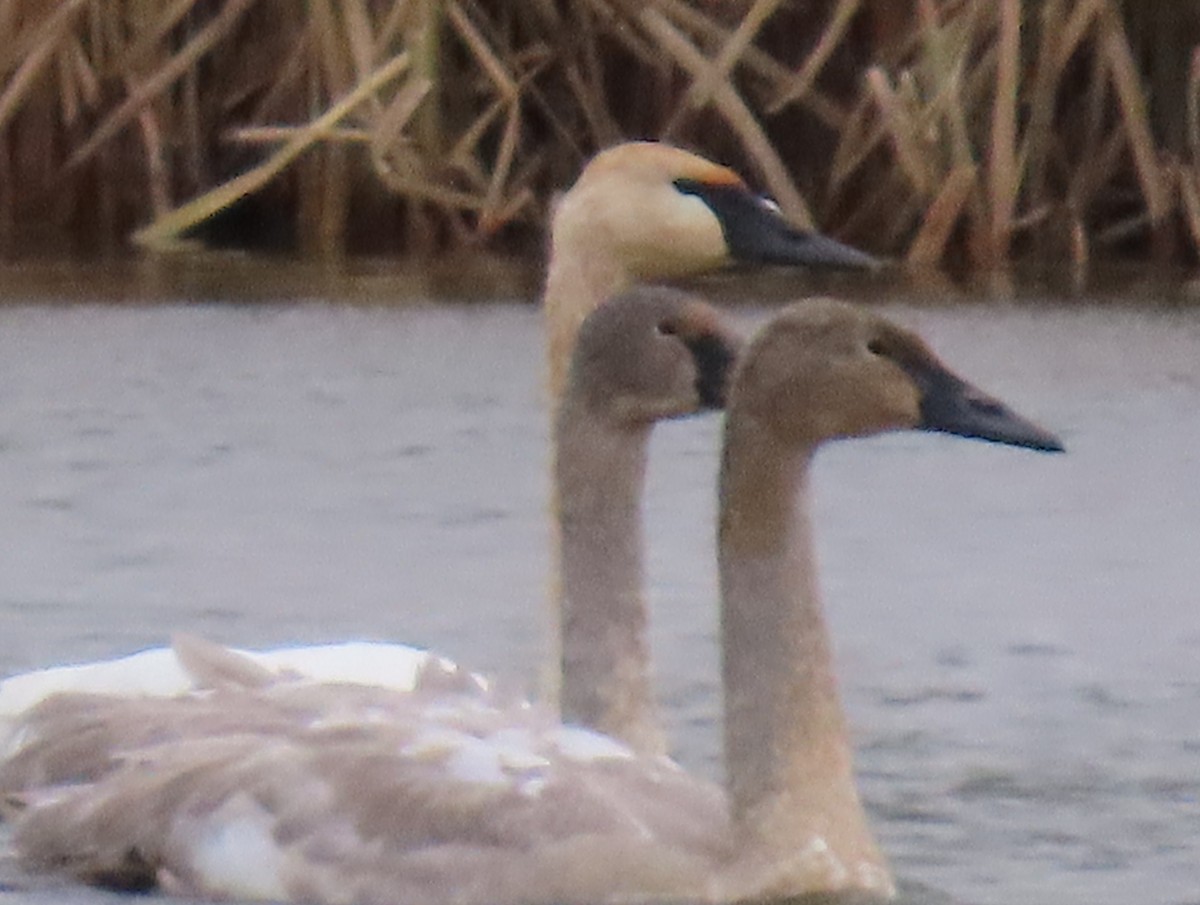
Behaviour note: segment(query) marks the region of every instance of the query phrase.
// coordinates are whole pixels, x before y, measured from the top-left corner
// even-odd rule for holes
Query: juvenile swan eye
[[[678,328],[675,322],[668,319],[657,322],[656,330],[659,335],[676,335],[678,332]]]
[[[886,352],[885,345],[881,339],[875,338],[868,342],[867,347],[868,350],[871,354],[879,356],[885,356]]]

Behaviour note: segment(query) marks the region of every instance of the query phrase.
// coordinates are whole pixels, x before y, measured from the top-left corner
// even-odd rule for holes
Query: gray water
[[[927,309],[885,304],[885,312],[922,332],[957,370],[1061,434],[1070,453],[1054,457],[930,435],[902,434],[833,446],[821,453],[814,482],[822,575],[863,790],[877,831],[900,877],[972,903],[1200,903],[1200,313],[1075,304]],[[0,318],[0,674],[160,645],[175,628],[245,645],[359,638],[395,639],[426,645],[524,689],[536,685],[545,583],[547,461],[538,314],[528,303],[351,307],[312,302],[238,307],[212,305],[3,307]],[[657,434],[648,491],[656,663],[678,757],[688,767],[719,778],[716,614],[712,535],[718,420],[712,417],[669,426]],[[34,891],[0,894],[6,904],[67,897],[86,905],[109,897],[35,885]],[[738,312],[749,323],[767,315],[762,307]]]

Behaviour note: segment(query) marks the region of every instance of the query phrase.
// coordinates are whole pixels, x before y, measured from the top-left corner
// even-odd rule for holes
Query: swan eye
[[[884,342],[878,338],[874,338],[868,342],[867,347],[868,351],[873,355],[880,356],[886,356],[887,354],[886,348]]]
[[[772,198],[768,196],[759,196],[759,201],[762,207],[775,214],[781,214],[781,209],[778,203]]]
[[[672,320],[666,319],[656,323],[656,331],[659,335],[668,336],[673,336],[678,334],[678,325]]]

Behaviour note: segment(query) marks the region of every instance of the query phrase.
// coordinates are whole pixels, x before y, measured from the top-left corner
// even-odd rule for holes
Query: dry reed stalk
[[[363,0],[344,0],[340,3],[342,24],[350,59],[353,65],[356,79],[361,79],[373,70],[379,57],[376,47],[375,37],[372,33],[370,14]]]
[[[124,129],[139,113],[141,109],[177,80],[215,45],[237,22],[256,0],[229,0],[213,20],[166,63],[132,90],[126,100],[107,116],[80,148],[70,155],[65,165],[67,170],[76,169],[92,157],[98,149]]]
[[[17,34],[18,23],[20,18],[19,0],[0,0],[0,33],[11,37]],[[12,59],[19,59],[17,41],[11,41],[8,47],[0,53],[0,75],[5,74],[13,64],[10,61],[10,54]]]
[[[315,53],[318,68],[314,71],[321,77],[310,82],[310,96],[309,113],[316,113],[326,96],[333,97],[345,94],[354,82],[354,74],[346,49],[346,41],[332,0],[308,0],[306,25],[310,46]]]
[[[1063,75],[1064,64],[1074,54],[1074,46],[1063,39],[1063,30],[1058,25],[1066,15],[1066,0],[1047,0],[1041,11],[1040,41],[1033,72],[1033,84],[1030,92],[1028,121],[1020,153],[1027,166],[1026,185],[1028,196],[1036,203],[1045,196],[1045,177],[1051,141],[1051,128],[1054,116],[1054,104]]]
[[[802,65],[788,81],[779,87],[777,95],[766,106],[767,114],[775,114],[791,103],[803,98],[809,93],[817,77],[833,53],[842,42],[853,19],[862,5],[862,0],[838,0],[828,25],[823,29],[819,40]]]
[[[727,82],[733,70],[764,24],[782,4],[785,0],[756,0],[723,45],[710,64],[690,85],[682,101],[661,131],[663,137],[668,138],[675,134],[689,111],[702,109],[712,98],[719,85]]]
[[[846,119],[831,161],[828,179],[829,190],[835,195],[841,190],[854,174],[864,167],[868,158],[876,152],[887,138],[886,128],[877,121],[871,95],[864,93]]]
[[[163,216],[171,207],[170,181],[169,170],[163,151],[163,142],[157,118],[150,109],[143,109],[138,117],[138,123],[142,137],[147,164],[151,205],[155,216]]]
[[[58,44],[73,24],[75,18],[85,6],[86,0],[68,0],[42,21],[31,37],[32,50],[17,66],[4,91],[0,95],[0,133],[26,99],[37,78],[53,60]]]
[[[1057,26],[1057,57],[1053,65],[1054,71],[1059,72],[1065,69],[1071,57],[1083,43],[1089,32],[1093,30],[1098,19],[1110,0],[1078,0],[1064,23]]]
[[[293,126],[254,126],[231,129],[220,136],[223,143],[253,146],[279,145],[291,139],[305,127],[301,125]],[[334,144],[369,144],[373,137],[373,131],[359,127],[339,127],[329,131],[323,141]]]
[[[1000,0],[998,46],[999,64],[993,108],[989,174],[989,187],[991,219],[986,265],[995,266],[1008,262],[1013,219],[1020,182],[1016,156],[1016,125],[1018,98],[1018,74],[1020,65],[1021,0]]]
[[[408,21],[404,42],[413,56],[414,74],[428,85],[429,102],[422,105],[415,115],[414,122],[415,139],[422,150],[434,160],[442,152],[444,145],[441,117],[441,49],[440,40],[441,18],[441,0],[412,0],[413,12]]]
[[[1189,70],[1186,101],[1188,148],[1193,166],[1200,168],[1200,47],[1196,47],[1192,55]]]
[[[1175,175],[1179,185],[1183,211],[1190,238],[1194,249],[1200,250],[1200,176],[1197,172],[1195,166],[1189,166],[1178,163]]]
[[[647,66],[653,66],[659,58],[658,50],[652,41],[648,40],[634,28],[629,27],[629,22],[634,20],[638,12],[637,8],[628,8],[623,16],[619,14],[615,4],[610,0],[585,0],[587,6],[595,15],[602,28],[603,33],[621,45],[623,49]]]
[[[951,172],[937,195],[926,211],[923,224],[909,248],[907,260],[911,265],[934,265],[942,259],[948,241],[975,186],[976,166],[960,166]]]
[[[407,81],[384,108],[382,112],[374,122],[369,133],[372,160],[384,160],[389,149],[399,142],[402,133],[427,97],[431,88],[430,82],[424,79],[415,78]]]
[[[346,145],[326,141],[321,143],[320,154],[322,187],[320,216],[313,222],[318,223],[316,235],[311,238],[319,255],[323,257],[334,257],[343,254],[349,216],[349,165]]]
[[[598,37],[594,25],[593,16],[584,2],[575,2],[577,20],[580,30],[581,54],[569,55],[564,59],[569,84],[584,116],[595,146],[603,147],[616,143],[622,134],[614,118],[604,95],[603,80],[603,65],[597,45]],[[582,158],[582,150],[576,146],[572,149]],[[551,116],[552,123],[558,118]]]
[[[484,205],[480,213],[480,229],[485,232],[492,232],[505,221],[502,212],[511,209],[505,198],[505,191],[508,178],[510,174],[520,132],[520,111],[519,104],[514,102],[509,108],[509,114],[506,120],[493,172],[484,197]]]
[[[401,54],[381,66],[351,92],[304,128],[262,164],[177,208],[134,233],[134,243],[147,247],[168,247],[185,231],[262,186],[312,145],[323,138],[339,121],[355,109],[371,94],[406,71],[411,63],[407,54]]]
[[[1134,158],[1137,176],[1141,185],[1150,222],[1155,224],[1161,222],[1167,213],[1168,199],[1161,183],[1156,148],[1137,71],[1120,18],[1111,6],[1106,6],[1099,20],[1101,46],[1109,65],[1130,148]]]
[[[155,11],[160,4],[155,3],[147,4],[143,11],[143,16],[132,42],[121,48],[120,56],[115,62],[115,68],[119,71],[129,71],[143,68],[162,53],[164,47],[169,45],[170,34],[187,16],[195,8],[196,0],[175,0],[156,17],[146,18],[145,13]]]
[[[207,185],[210,171],[208,153],[203,121],[203,109],[200,105],[200,74],[193,67],[186,75],[180,86],[179,98],[182,123],[180,148],[183,174],[178,190],[185,194],[194,194],[200,190],[200,186]]]
[[[492,51],[485,39],[472,23],[459,4],[453,0],[447,0],[445,11],[446,19],[460,36],[475,60],[506,102],[514,103],[520,99],[516,83],[504,65]]]
[[[683,0],[658,0],[657,9],[673,22],[708,43],[719,44],[729,40],[730,30],[716,23],[693,6]],[[751,46],[742,55],[740,60],[746,70],[761,78],[769,84],[776,86],[776,91],[793,77],[794,73],[762,50]],[[836,131],[842,126],[845,116],[843,107],[813,85],[803,96],[796,99],[796,103],[815,116],[826,126]],[[634,17],[638,14],[636,8],[629,16]]]
[[[969,117],[963,89],[966,61],[985,26],[985,15],[978,6],[971,6],[962,14],[960,35],[950,34],[941,22],[933,0],[918,0],[917,6],[922,49],[941,86],[929,110],[943,122],[943,140],[949,149],[942,154],[943,170],[973,168],[976,164],[976,155],[972,144],[968,122]],[[966,199],[966,209],[970,223],[969,233],[978,234],[988,219],[983,190],[976,184]],[[975,70],[980,80],[986,67],[981,65]]]
[[[1074,281],[1076,285],[1081,287],[1084,283],[1090,260],[1090,245],[1086,228],[1076,213],[1072,213],[1070,227],[1071,253]]]
[[[101,96],[100,79],[90,62],[78,38],[73,37],[64,55],[69,59],[69,72],[62,78],[75,86],[76,95],[81,107],[94,108],[99,105]],[[66,125],[74,125],[75,116],[65,118]]]
[[[82,106],[79,85],[74,77],[73,60],[69,42],[67,47],[56,54],[55,63],[57,70],[56,77],[59,95],[59,105],[60,115],[64,124],[69,126],[75,123],[79,116]]]
[[[0,140],[0,250],[12,247],[16,233],[16,194],[15,189],[16,181],[13,177],[12,163],[7,142]]]
[[[886,74],[879,68],[874,67],[867,71],[866,82],[876,101],[884,126],[890,137],[901,169],[909,179],[917,193],[923,196],[932,196],[935,180],[913,118],[898,94],[893,88]]]

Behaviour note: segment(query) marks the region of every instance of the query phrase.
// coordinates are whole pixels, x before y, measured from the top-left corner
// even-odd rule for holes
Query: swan
[[[813,454],[826,442],[906,428],[937,431],[1044,451],[1062,450],[1058,439],[949,371],[917,336],[870,312],[830,299],[789,306],[754,336],[740,358],[728,397],[719,491],[718,534],[727,776],[724,789],[689,776],[666,757],[643,755],[594,731],[565,726],[535,707],[434,691],[398,694],[379,689],[240,676],[216,685],[215,692],[148,704],[116,698],[64,696],[48,702],[24,730],[43,744],[82,745],[81,726],[124,724],[140,730],[112,769],[95,781],[33,790],[16,802],[15,845],[26,863],[102,883],[196,895],[338,903],[573,903],[686,898],[707,901],[788,898],[819,892],[891,897],[893,877],[870,831],[853,779],[852,757],[817,586],[806,497]]]
[[[559,512],[566,613],[564,624],[564,699],[576,724],[600,729],[640,751],[661,752],[666,748],[652,691],[645,628],[640,505],[650,431],[656,422],[721,407],[741,340],[716,309],[698,298],[674,289],[645,287],[617,296],[586,320],[578,343],[555,431],[560,449],[556,479],[564,503]],[[485,693],[489,680],[430,652],[397,644],[353,642],[233,653],[278,677],[379,686],[405,692],[454,684]],[[109,660],[20,674],[0,682],[0,758],[15,756],[20,744],[5,745],[5,737],[31,708],[55,693],[82,692],[110,695],[172,697],[199,689],[198,671],[187,663],[186,648],[176,645]],[[39,771],[26,750],[23,769]]]

